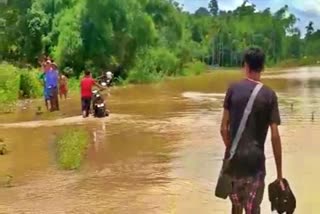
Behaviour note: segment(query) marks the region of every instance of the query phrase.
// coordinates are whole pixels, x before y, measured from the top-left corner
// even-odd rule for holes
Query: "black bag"
[[[230,161],[227,159],[223,161],[223,163],[222,168],[219,176],[215,191],[215,196],[219,198],[225,199],[228,197],[232,190],[232,178],[228,172],[227,174],[227,169],[228,171]]]
[[[288,214],[293,214],[296,208],[296,199],[291,189],[287,180],[283,178],[284,187],[285,185],[285,189],[284,192],[281,188],[279,181],[276,181],[270,184],[268,188],[269,194],[269,200],[271,203],[271,210],[274,211],[276,210],[279,214],[285,213]]]
[[[235,137],[232,143],[229,157],[223,161],[222,169],[221,169],[217,184],[215,190],[215,196],[219,198],[225,199],[228,197],[232,190],[232,176],[230,172],[232,169],[232,160],[236,153],[237,148],[241,137],[245,128],[247,121],[248,118],[252,110],[252,107],[254,103],[256,97],[263,85],[259,82],[255,87],[250,97],[244,112],[238,129]]]

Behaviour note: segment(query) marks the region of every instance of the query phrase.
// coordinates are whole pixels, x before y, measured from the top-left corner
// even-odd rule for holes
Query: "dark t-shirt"
[[[249,117],[247,122],[246,127],[242,135],[241,141],[254,141],[258,142],[258,146],[264,153],[264,146],[269,126],[269,125],[274,123],[280,125],[281,122],[279,112],[277,97],[274,91],[266,86],[263,86],[257,96],[253,106],[252,111]],[[224,103],[224,108],[229,111],[230,117],[230,135],[233,142],[233,138],[234,139],[241,120],[246,106],[252,92],[257,84],[256,82],[246,79],[231,85],[227,91]],[[264,164],[261,170],[265,170]]]

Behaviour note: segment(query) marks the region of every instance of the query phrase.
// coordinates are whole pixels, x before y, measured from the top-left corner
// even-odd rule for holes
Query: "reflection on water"
[[[108,100],[112,114],[111,118],[104,120],[92,120],[88,124],[78,123],[76,118],[67,121],[70,127],[73,122],[91,132],[92,140],[83,166],[79,171],[65,172],[58,169],[55,160],[55,137],[65,129],[62,123],[46,121],[46,127],[35,126],[31,129],[27,123],[17,128],[1,128],[0,132],[11,151],[8,156],[0,156],[0,175],[11,173],[14,177],[14,188],[0,188],[0,213],[137,213],[141,214],[158,213],[229,213],[229,202],[216,199],[212,193],[219,170],[223,147],[219,134],[219,128],[223,95],[229,83],[239,78],[239,74],[229,73],[212,73],[201,76],[170,80],[160,84],[135,86],[113,90]],[[316,195],[320,188],[317,182],[319,157],[318,152],[320,147],[316,140],[319,136],[319,124],[320,80],[317,73],[318,67],[294,71],[266,74],[263,82],[276,90],[278,94],[282,118],[281,130],[284,146],[284,174],[289,180],[298,199],[298,213],[320,213],[320,200]],[[266,146],[268,171],[267,182],[271,182],[276,178],[269,137]],[[78,114],[78,98],[64,102],[63,115],[74,116]],[[269,213],[270,208],[266,196],[263,205],[263,213]],[[23,120],[31,120],[31,110],[27,110]],[[7,122],[17,120],[20,114],[10,118]],[[314,121],[312,121],[312,112],[314,112]]]

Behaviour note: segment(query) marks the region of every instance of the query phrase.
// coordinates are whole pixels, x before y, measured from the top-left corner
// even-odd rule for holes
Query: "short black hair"
[[[249,67],[250,71],[259,73],[263,71],[264,70],[265,62],[265,55],[262,49],[258,47],[250,47],[244,52],[243,59],[243,66],[245,62]]]
[[[89,70],[85,70],[85,76],[89,76],[91,73]]]

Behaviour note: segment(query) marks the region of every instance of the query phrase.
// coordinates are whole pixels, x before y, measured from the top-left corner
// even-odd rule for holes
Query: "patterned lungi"
[[[244,209],[246,213],[247,214],[260,214],[260,205],[262,201],[264,192],[265,183],[264,181],[265,177],[265,173],[257,173],[259,174],[253,177],[239,178],[234,178],[232,185],[232,194],[231,192],[230,197],[233,207],[233,209],[239,209],[240,207]]]

